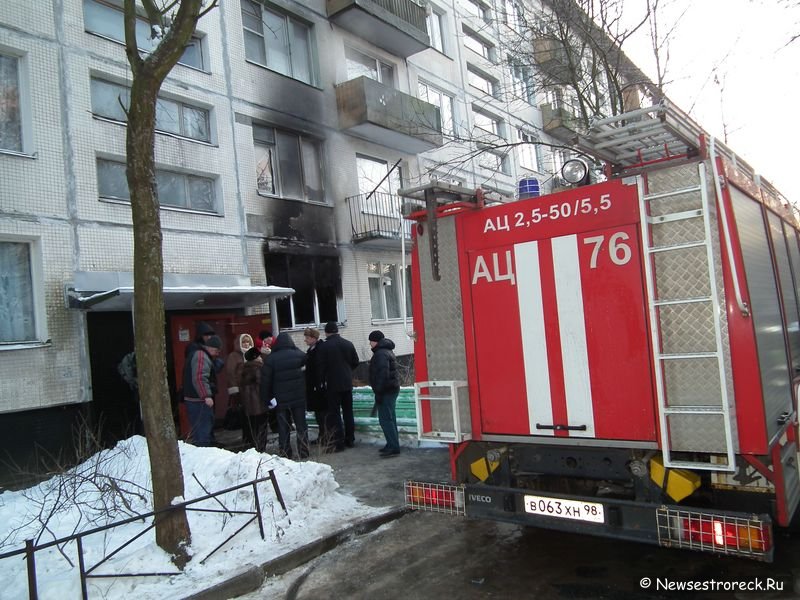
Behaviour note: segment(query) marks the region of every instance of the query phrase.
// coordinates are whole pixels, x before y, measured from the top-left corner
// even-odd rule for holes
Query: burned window
[[[260,194],[319,202],[324,202],[320,164],[319,142],[295,133],[261,125],[253,125],[257,189]]]
[[[266,267],[268,283],[272,285],[295,288],[294,296],[277,301],[278,320],[281,328],[297,328],[309,325],[316,325],[331,321],[338,321],[337,298],[341,296],[341,272],[338,258],[291,254],[269,253],[266,257]]]

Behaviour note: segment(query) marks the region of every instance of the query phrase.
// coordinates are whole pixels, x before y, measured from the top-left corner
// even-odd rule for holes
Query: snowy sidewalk
[[[449,479],[449,456],[446,448],[405,448],[397,458],[381,459],[377,452],[381,445],[377,440],[363,440],[354,447],[340,453],[316,455],[312,460],[329,465],[334,469],[334,477],[343,493],[354,497],[364,504],[380,509],[379,514],[366,517],[331,534],[319,538],[302,547],[268,561],[261,565],[251,567],[208,589],[190,596],[185,600],[225,600],[257,590],[266,577],[278,576],[288,572],[353,538],[373,531],[382,525],[405,514],[403,484],[406,479],[417,479],[435,481],[445,481]]]
[[[257,524],[244,525],[244,517],[215,512],[188,512],[192,535],[191,560],[184,571],[173,576],[147,577],[135,574],[175,572],[169,557],[155,545],[152,532],[138,537],[147,523],[138,520],[83,538],[83,557],[89,571],[102,562],[94,578],[88,580],[88,598],[205,598],[228,598],[257,589],[264,577],[285,572],[355,536],[371,530],[403,514],[403,482],[406,478],[437,480],[449,478],[447,448],[404,448],[399,456],[384,460],[378,456],[379,441],[360,440],[356,447],[337,454],[321,454],[314,450],[310,461],[296,462],[251,450],[236,453],[216,448],[198,448],[180,442],[187,500],[248,482],[274,471],[289,515],[280,508],[269,482],[259,485],[258,494],[266,537],[262,541]],[[150,475],[145,438],[136,436],[91,457],[72,470],[26,490],[0,493],[0,553],[14,550],[31,538],[39,544],[150,512]],[[45,549],[36,552],[36,583],[41,600],[81,598],[77,543],[69,542],[61,550]],[[0,589],[4,598],[28,598],[26,561],[17,559],[0,560]],[[251,489],[243,488],[219,498],[230,510],[252,510],[255,497]]]

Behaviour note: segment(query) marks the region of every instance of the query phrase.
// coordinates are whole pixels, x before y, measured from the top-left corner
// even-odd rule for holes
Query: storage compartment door
[[[656,441],[656,431],[650,353],[637,225],[632,224],[473,252],[469,255],[482,433],[640,441]]]

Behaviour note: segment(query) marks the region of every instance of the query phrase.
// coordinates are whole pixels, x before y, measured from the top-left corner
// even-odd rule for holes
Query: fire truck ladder
[[[646,190],[644,175],[638,178],[643,243],[646,251],[645,270],[655,368],[663,458],[666,467],[722,471],[735,471],[735,461],[721,327],[721,310],[712,243],[712,231],[705,163],[679,167],[687,176],[669,177],[653,173],[647,176],[648,186]],[[685,187],[687,179],[698,184]],[[723,453],[727,459],[726,465],[721,460]]]
[[[691,160],[703,152],[705,133],[691,118],[664,98],[657,104],[608,117],[594,120],[586,133],[578,135],[569,142],[589,155],[611,163],[620,172],[628,172],[658,163]]]

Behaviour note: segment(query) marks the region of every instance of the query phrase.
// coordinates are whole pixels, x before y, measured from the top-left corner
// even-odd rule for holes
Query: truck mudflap
[[[768,562],[773,560],[772,520],[769,515],[698,509],[674,505],[663,505],[606,498],[557,495],[529,490],[472,484],[460,485],[406,481],[406,506],[413,509],[463,515],[472,519],[484,519],[652,544],[661,546],[737,556]]]

